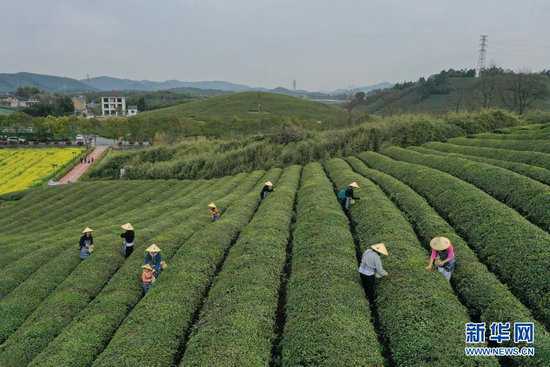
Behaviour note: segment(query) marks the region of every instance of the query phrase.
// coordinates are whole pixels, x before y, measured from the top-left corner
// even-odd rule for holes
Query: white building
[[[127,116],[133,116],[137,115],[138,111],[137,106],[135,105],[128,105],[127,114]]]
[[[102,116],[125,116],[126,112],[126,104],[125,97],[122,93],[116,92],[110,92],[102,94],[102,104]]]

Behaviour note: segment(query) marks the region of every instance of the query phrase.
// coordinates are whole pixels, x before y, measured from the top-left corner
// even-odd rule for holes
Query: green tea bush
[[[534,180],[502,168],[483,163],[475,162],[469,160],[451,156],[446,157],[421,153],[397,147],[390,147],[381,152],[394,159],[424,165],[450,174],[472,184],[521,213],[524,217],[548,231],[550,230],[550,187]]]
[[[216,203],[223,213],[220,219],[194,234],[174,255],[169,268],[163,272],[160,278],[146,295],[127,317],[103,352],[94,362],[93,366],[134,365],[161,366],[174,365],[180,347],[187,330],[192,326],[194,313],[198,310],[216,273],[216,268],[222,264],[225,254],[251,219],[257,209],[260,199],[259,192],[267,179],[275,183],[281,172],[281,169],[274,169],[265,174],[251,192],[237,199],[227,199]],[[154,315],[155,338],[151,337],[151,321]]]
[[[443,156],[450,156],[469,160],[487,164],[504,168],[531,178],[550,186],[550,171],[541,167],[534,166],[522,163],[489,158],[482,157],[457,153],[447,153],[422,147],[409,147],[408,149],[421,153]]]
[[[449,140],[449,143],[459,145],[483,147],[512,150],[523,151],[532,151],[546,153],[550,153],[550,141],[546,140],[507,140],[485,139],[456,138],[455,138]]]
[[[375,305],[380,319],[380,330],[389,346],[393,363],[397,365],[462,366],[499,365],[494,359],[473,359],[464,355],[465,325],[470,321],[466,309],[459,301],[449,284],[441,274],[424,270],[429,257],[420,244],[410,224],[401,213],[379,188],[370,181],[352,171],[347,163],[340,159],[331,159],[324,164],[329,176],[337,188],[345,187],[351,182],[356,181],[360,187],[358,193],[362,198],[351,207],[351,216],[355,229],[355,234],[360,244],[361,251],[368,249],[370,245],[382,242],[386,244],[390,255],[382,259],[389,276],[378,281],[375,294]]]
[[[238,366],[269,365],[271,358],[271,351],[275,338],[276,318],[281,280],[281,275],[285,266],[286,248],[290,235],[290,226],[293,214],[293,205],[300,176],[301,166],[290,166],[284,170],[277,182],[276,190],[265,198],[251,221],[241,233],[238,240],[231,248],[220,272],[214,281],[196,324],[186,346],[180,366],[204,366],[213,365]]]
[[[467,155],[479,156],[496,159],[522,163],[540,167],[550,170],[550,154],[537,152],[517,151],[513,150],[490,148],[478,147],[434,142],[430,142],[423,145],[423,147],[440,151],[452,153],[459,153]]]
[[[370,318],[370,311],[359,276],[355,246],[346,217],[335,199],[332,186],[319,163],[311,163],[304,167],[297,199],[297,215],[292,247],[292,270],[287,289],[287,299],[285,307],[286,320],[281,346],[281,365],[288,366],[384,366],[383,360],[375,331]]]
[[[419,195],[406,185],[391,176],[369,168],[357,158],[353,157],[347,159],[355,171],[374,181],[401,210],[414,227],[429,255],[429,242],[433,237],[444,236],[449,238],[453,244],[458,263],[451,279],[454,288],[473,319],[489,324],[493,322],[525,322],[534,322],[536,333],[535,344],[536,354],[534,358],[516,357],[511,365],[518,366],[540,366],[550,359],[550,336],[542,324],[538,323],[527,308],[516,298],[504,284],[480,262],[475,254],[461,237],[457,235],[452,227]],[[503,343],[502,346],[518,346],[511,343]]]
[[[513,294],[531,310],[534,316],[548,327],[550,323],[550,255],[548,251],[550,244],[550,234],[529,222],[515,211],[468,183],[440,171],[418,165],[393,160],[379,154],[366,152],[357,156],[369,166],[394,176],[412,188],[421,195],[458,230],[460,235],[466,239],[479,258],[503,283],[507,284]]]
[[[141,241],[142,245],[138,246],[134,252],[93,301],[84,308],[80,313],[33,361],[30,365],[41,366],[78,365],[90,365],[96,356],[101,353],[118,327],[133,308],[141,299],[143,295],[140,279],[140,267],[143,263],[144,250],[148,245]],[[204,209],[211,200],[217,200],[229,194],[233,196],[246,193],[255,184],[260,173],[246,177],[245,173],[238,175],[210,188],[208,196],[202,195],[202,189],[198,194],[192,195],[195,206],[178,215],[173,215],[165,219],[164,225],[171,225],[169,229],[151,238],[148,242],[154,242],[162,249],[163,259],[169,264],[172,256],[186,240],[190,238],[194,232],[211,222],[211,215]],[[82,349],[86,349],[86,353],[82,353]]]

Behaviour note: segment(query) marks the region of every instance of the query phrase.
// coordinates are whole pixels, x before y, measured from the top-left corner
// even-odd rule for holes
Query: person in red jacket
[[[152,284],[156,279],[153,273],[153,269],[150,264],[146,264],[140,267],[143,269],[142,278],[142,283],[143,289],[146,294],[148,290],[149,290]]]

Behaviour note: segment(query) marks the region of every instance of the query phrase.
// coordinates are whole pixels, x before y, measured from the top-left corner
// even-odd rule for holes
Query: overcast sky
[[[2,0],[0,28],[0,72],[9,73],[23,71],[72,77],[77,79],[105,75],[123,78],[158,80],[176,79],[184,81],[223,80],[255,86],[291,88],[293,79],[297,79],[297,89],[324,90],[416,79],[450,68],[475,68],[477,63],[480,34],[489,34],[487,59],[503,67],[513,69],[529,68],[534,71],[550,68],[550,0],[415,0],[332,0],[154,0],[78,0],[64,1],[26,0]]]

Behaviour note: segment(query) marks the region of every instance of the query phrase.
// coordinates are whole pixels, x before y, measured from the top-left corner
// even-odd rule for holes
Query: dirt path
[[[86,171],[91,164],[84,163],[79,164],[58,182],[61,184],[65,184],[69,181],[72,183],[76,182]],[[94,150],[88,157],[93,157],[95,161],[103,152],[108,146],[97,146]]]

